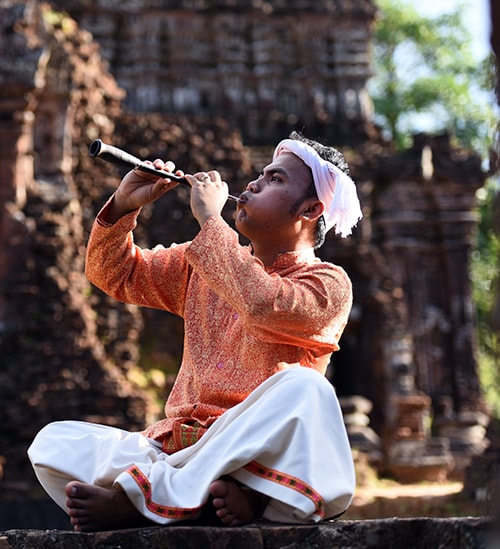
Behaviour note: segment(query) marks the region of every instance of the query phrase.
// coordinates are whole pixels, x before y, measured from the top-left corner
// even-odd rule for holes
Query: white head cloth
[[[278,144],[274,152],[273,160],[285,152],[291,152],[301,159],[312,170],[313,178],[318,197],[325,205],[325,210],[323,214],[327,231],[334,227],[336,234],[346,237],[351,234],[353,228],[362,217],[361,209],[354,182],[349,176],[332,163],[323,159],[311,146],[299,140],[285,139]]]

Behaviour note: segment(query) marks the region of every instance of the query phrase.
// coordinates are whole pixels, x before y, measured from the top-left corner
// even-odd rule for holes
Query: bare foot
[[[76,531],[86,532],[118,528],[122,527],[129,528],[146,523],[147,519],[139,513],[125,493],[114,489],[109,489],[75,481],[66,484],[67,505],[71,523]]]
[[[213,498],[213,504],[216,510],[216,515],[223,524],[229,526],[236,526],[249,523],[259,515],[262,510],[265,496],[252,490],[240,488],[234,481],[220,479],[213,482],[210,486],[210,493]]]

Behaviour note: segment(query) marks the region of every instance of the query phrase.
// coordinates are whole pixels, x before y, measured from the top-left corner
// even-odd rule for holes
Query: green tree
[[[493,54],[480,62],[473,57],[470,35],[462,19],[463,5],[451,12],[432,19],[421,16],[408,0],[376,0],[381,13],[375,29],[374,52],[375,75],[370,85],[370,91],[374,104],[375,120],[401,150],[411,146],[412,133],[423,130],[433,134],[448,131],[457,145],[478,152],[486,163],[490,155],[490,150],[498,146],[498,110],[495,95],[495,64]],[[500,263],[500,238],[493,230],[493,204],[499,192],[498,179],[490,178],[484,188],[478,192],[478,206],[481,217],[476,248],[471,257],[471,278],[477,315],[479,371],[486,398],[495,416],[500,417],[500,335],[494,331],[491,321],[493,308],[498,298]]]
[[[374,51],[375,75],[370,84],[370,92],[374,103],[375,119],[402,150],[411,145],[412,132],[423,125],[424,131],[437,132],[447,131],[457,140],[457,144],[476,151],[486,158],[495,138],[496,120],[493,79],[493,60],[489,57],[479,62],[473,56],[470,35],[462,19],[463,6],[435,18],[428,18],[420,15],[408,0],[377,0],[379,15],[375,30]]]
[[[472,254],[471,269],[471,277],[473,292],[473,298],[477,312],[479,373],[486,399],[495,417],[500,418],[500,370],[498,366],[500,362],[500,335],[492,325],[492,315],[495,302],[499,300],[500,281],[499,276],[500,268],[500,239],[493,229],[494,221],[493,216],[499,213],[494,209],[495,203],[499,201],[498,186],[491,179],[480,192],[478,198],[481,217],[476,248]]]

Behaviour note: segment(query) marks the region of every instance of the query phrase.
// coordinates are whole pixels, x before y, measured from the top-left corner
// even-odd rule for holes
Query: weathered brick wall
[[[126,356],[131,362],[137,359],[137,339],[141,323],[136,314],[119,305],[124,321],[109,353],[102,344],[90,294],[90,287],[84,276],[85,218],[92,216],[92,198],[76,186],[72,173],[73,154],[72,143],[93,133],[107,135],[113,127],[112,118],[118,115],[123,94],[105,68],[90,35],[68,18],[64,19],[49,10],[40,10],[37,2],[26,2],[0,8],[2,93],[0,99],[0,122],[2,193],[0,227],[2,245],[0,253],[1,293],[0,370],[0,453],[6,457],[5,482],[14,482],[17,488],[28,489],[32,478],[25,456],[27,446],[38,429],[51,420],[66,418],[93,418],[138,428],[144,424],[148,399],[124,377],[125,361],[118,368],[113,360],[121,345],[127,346]]]
[[[307,127],[317,134],[343,143],[366,137],[371,108],[366,86],[370,73],[370,40],[375,6],[371,0],[354,1],[350,0],[279,2],[191,2],[151,1],[139,3],[127,0],[118,3],[100,2],[90,4],[69,0],[52,2],[76,18],[81,26],[89,30],[101,45],[103,54],[119,84],[127,90],[125,104],[128,110],[223,116],[240,128],[247,140],[266,144],[280,139],[293,127]]]

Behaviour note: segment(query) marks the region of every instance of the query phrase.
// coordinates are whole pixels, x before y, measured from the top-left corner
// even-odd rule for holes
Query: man
[[[96,219],[88,244],[86,273],[90,281],[120,301],[167,310],[185,318],[184,353],[179,373],[165,407],[166,417],[139,434],[81,422],[55,422],[40,431],[28,452],[42,486],[68,514],[77,532],[138,525],[147,520],[160,525],[198,517],[210,507],[223,525],[241,525],[260,517],[273,521],[307,523],[339,515],[350,505],[355,482],[352,458],[338,402],[333,389],[324,376],[332,352],[336,350],[352,304],[351,282],[342,268],[316,259],[314,249],[322,244],[325,232],[332,228],[345,237],[362,216],[354,184],[345,172],[348,168],[340,152],[294,134],[276,147],[272,161],[239,197],[235,228],[250,240],[251,246],[240,246],[237,233],[220,217],[229,190],[217,171],[185,176],[191,187],[191,209],[201,228],[192,242],[147,250],[135,246],[132,233],[141,207],[158,199],[176,185],[172,181],[136,171],[129,172]],[[172,173],[175,165],[156,160],[154,166]]]

